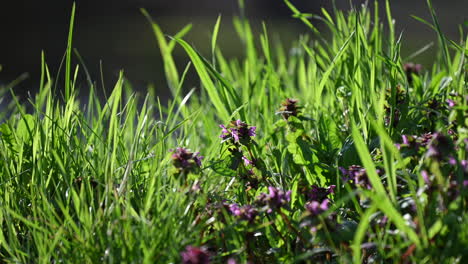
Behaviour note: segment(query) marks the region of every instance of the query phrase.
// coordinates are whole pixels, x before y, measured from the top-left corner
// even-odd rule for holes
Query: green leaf
[[[356,149],[358,153],[362,163],[366,170],[366,172],[374,190],[379,194],[385,195],[386,191],[378,174],[377,173],[376,168],[372,160],[372,158],[366,145],[355,124],[354,123],[352,130],[352,136],[354,140]]]
[[[214,28],[212,36],[211,47],[211,52],[214,59],[215,56],[215,51],[217,40],[219,29],[221,21],[221,15],[219,15],[215,25]]]
[[[75,7],[75,3],[73,3],[71,14],[68,37],[66,53],[65,76],[65,100],[68,101],[72,95],[73,93],[72,87],[70,86],[71,70],[71,53],[72,49],[73,29],[74,25]]]
[[[32,135],[32,132],[35,126],[35,119],[32,115],[28,114],[25,114],[18,123],[16,130],[16,135],[24,141],[26,142],[30,140]]]
[[[204,87],[208,93],[209,96],[218,113],[219,117],[224,121],[228,121],[230,115],[226,108],[227,102],[223,102],[220,97],[218,90],[211,79],[202,59],[198,54],[188,43],[181,39],[175,39],[183,48],[189,56],[192,61]]]
[[[340,48],[338,52],[333,59],[331,63],[323,74],[320,81],[319,85],[316,89],[315,99],[317,102],[321,102],[321,98],[323,90],[333,70],[340,59],[348,48],[351,40],[354,36],[355,32],[354,30],[348,37],[344,43]]]
[[[218,174],[223,176],[232,177],[237,176],[237,171],[236,171],[241,161],[238,159],[234,157],[228,157],[223,159],[214,161],[207,167],[209,167]]]

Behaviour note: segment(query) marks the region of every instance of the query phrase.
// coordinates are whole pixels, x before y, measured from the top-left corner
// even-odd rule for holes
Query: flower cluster
[[[321,202],[317,201],[315,201],[307,202],[305,205],[306,210],[313,216],[317,216],[321,214],[329,209],[329,206],[330,200],[326,199]]]
[[[326,199],[329,194],[334,194],[335,192],[336,185],[331,185],[327,188],[321,187],[316,186],[318,185],[313,185],[307,196],[308,196],[309,200],[322,202],[323,201]]]
[[[339,168],[343,175],[343,179],[344,181],[348,181],[352,180],[354,184],[355,185],[365,189],[372,189],[372,186],[369,179],[367,174],[366,169],[358,165],[351,165],[346,169],[342,167],[339,167]],[[378,175],[382,174],[382,170],[378,169],[377,170]]]
[[[454,157],[450,157],[448,163],[451,168],[452,172],[448,174],[450,181],[446,193],[450,200],[455,200],[459,196],[460,192],[459,190],[468,187],[468,160],[462,160],[458,162]],[[434,191],[434,187],[433,181],[434,175],[432,175],[426,170],[422,170],[421,175],[430,192]],[[454,178],[453,173],[457,166],[459,166],[463,175],[462,181],[459,183],[458,179]]]
[[[429,133],[425,133],[420,136],[412,135],[402,135],[402,143],[400,144],[395,144],[398,149],[407,148],[414,150],[418,150],[423,147],[427,147],[433,138],[435,134]]]
[[[411,62],[403,65],[403,70],[405,71],[408,82],[411,85],[413,82],[413,74],[418,75],[421,73],[422,69],[422,65],[420,64],[415,64]]]
[[[241,219],[241,220],[245,220],[251,222],[254,220],[258,213],[257,209],[250,205],[239,206],[238,204],[234,203],[229,205],[228,204],[229,211],[235,216]]]
[[[335,190],[336,186],[334,185],[329,186],[328,188],[320,187],[313,185],[311,190],[308,195],[308,197],[310,201],[305,204],[305,207],[308,212],[313,216],[317,216],[326,211],[329,209],[330,200],[326,197],[329,195],[335,193]]]
[[[182,259],[182,263],[185,264],[209,264],[210,262],[210,255],[207,250],[203,247],[186,246],[185,251],[184,251],[180,253]]]
[[[203,156],[199,156],[199,152],[194,153],[189,150],[189,149],[179,147],[174,150],[170,150],[173,152],[172,157],[173,164],[176,169],[177,169],[179,173],[183,173],[196,172],[201,166],[201,162],[203,158]]]
[[[283,118],[287,120],[290,116],[294,116],[297,117],[300,112],[300,108],[297,104],[298,100],[296,99],[292,99],[288,98],[280,104],[282,105],[282,106],[277,113],[277,114],[281,114],[283,117]]]
[[[435,133],[433,136],[428,148],[428,150],[426,156],[434,158],[440,161],[444,158],[449,156],[450,152],[454,149],[451,140],[447,137],[440,133]]]
[[[272,213],[272,212],[277,210],[286,205],[290,202],[291,196],[291,191],[286,191],[286,192],[280,189],[271,186],[269,187],[268,188],[269,192],[268,194],[264,193],[261,193],[257,198],[258,203],[265,207],[267,211],[267,213]]]
[[[253,151],[252,151],[256,144],[253,140],[252,137],[256,136],[256,127],[248,125],[248,124],[240,120],[232,121],[226,126],[219,125],[222,129],[220,137],[222,139],[222,143],[226,143],[228,152],[230,155],[225,160],[230,163],[229,168],[237,173],[238,178],[247,186],[247,190],[258,188],[258,179],[255,171],[259,171],[257,166],[263,162],[255,156]]]
[[[235,144],[239,144],[248,145],[251,141],[251,137],[255,136],[256,126],[250,126],[246,123],[239,120],[235,121],[231,121],[227,127],[223,125],[219,125],[222,129],[222,133],[220,136],[223,142],[230,141]]]
[[[395,88],[395,101],[396,105],[400,105],[406,102],[406,94],[405,90],[400,86],[402,85],[397,85]],[[386,98],[391,98],[392,94],[392,91],[389,87],[386,91]]]

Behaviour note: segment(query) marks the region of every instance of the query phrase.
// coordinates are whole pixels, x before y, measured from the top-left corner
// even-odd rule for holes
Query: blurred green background
[[[186,24],[193,23],[192,31],[184,38],[208,57],[211,38],[211,32],[218,15],[222,15],[222,23],[218,42],[225,55],[231,58],[240,56],[244,53],[232,25],[232,17],[241,15],[237,0],[97,0],[76,1],[77,13],[75,24],[74,46],[81,54],[93,80],[100,84],[99,66],[101,61],[107,90],[111,89],[120,69],[124,69],[127,78],[137,90],[145,91],[150,83],[155,85],[158,95],[165,97],[167,93],[166,83],[163,75],[162,62],[157,45],[149,25],[138,8],[145,7],[166,34],[174,34]],[[28,73],[28,78],[15,87],[15,92],[24,96],[29,91],[34,92],[39,83],[41,50],[45,51],[47,61],[52,72],[56,74],[65,51],[69,18],[72,2],[63,0],[37,1],[19,0],[17,1],[3,1],[0,5],[0,64],[3,68],[0,74],[0,83],[8,83],[24,73]],[[245,0],[245,15],[249,18],[254,29],[260,30],[262,20],[266,23],[271,39],[278,37],[287,48],[301,34],[308,34],[307,28],[297,20],[291,17],[291,13],[282,0]],[[391,0],[392,8],[398,32],[403,32],[403,41],[402,52],[405,56],[432,42],[437,45],[436,34],[424,25],[409,16],[414,15],[430,20],[430,15],[425,0]],[[460,38],[459,26],[468,21],[468,0],[433,0],[443,31],[452,39],[458,42]],[[329,0],[290,1],[303,12],[319,14],[321,6],[331,11],[334,2]],[[429,68],[434,58],[433,47],[413,60]],[[365,1],[345,1],[335,0],[335,6],[341,9],[348,9],[352,6],[360,7]],[[175,54],[178,66],[181,71],[189,60],[181,49],[177,47]],[[199,85],[193,70],[185,86]],[[311,20],[317,27],[324,28],[319,20]],[[385,1],[378,1],[383,10]],[[460,27],[467,31],[467,25]],[[373,1],[368,6],[373,7]]]

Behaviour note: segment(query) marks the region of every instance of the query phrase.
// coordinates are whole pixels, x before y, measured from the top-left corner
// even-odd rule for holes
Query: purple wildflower
[[[254,164],[253,161],[250,160],[244,156],[242,156],[242,160],[244,161],[245,166],[252,165]]]
[[[456,166],[457,164],[457,160],[452,156],[450,156],[449,159],[449,164],[453,166]]]
[[[197,179],[193,184],[191,188],[191,190],[193,193],[197,193],[201,191],[201,185],[199,181]]]
[[[437,110],[441,106],[441,102],[435,98],[431,99],[427,102],[427,107],[433,110]],[[431,111],[430,113],[429,111],[429,116],[433,116],[434,114],[435,113]]]
[[[222,133],[219,137],[224,141],[222,142],[232,139],[234,144],[235,143],[246,144],[250,143],[252,137],[256,136],[256,127],[252,126],[248,127],[250,126],[244,122],[240,121],[242,120],[239,120],[235,121],[231,121],[227,128],[225,125],[220,125],[218,126],[222,128]]]
[[[287,204],[290,200],[291,196],[291,191],[288,191],[284,192],[283,190],[270,186],[269,188],[268,186],[269,194],[263,193],[262,193],[257,197],[257,201],[261,204],[265,206],[267,209],[267,213],[270,213],[282,207]]]
[[[388,222],[388,217],[385,215],[381,216],[383,217],[378,218],[376,222],[377,222],[377,223],[381,228],[385,227]]]
[[[435,133],[429,145],[428,150],[426,154],[428,157],[432,157],[440,161],[441,161],[445,156],[446,158],[453,148],[449,138],[439,133]]]
[[[185,148],[184,148],[179,147],[174,150],[170,150],[173,152],[172,157],[173,163],[175,167],[180,171],[178,172],[193,172],[200,168],[203,157],[203,156],[198,155],[201,153],[198,152],[194,153],[189,150]]]
[[[185,264],[206,264],[210,263],[210,259],[209,261],[210,256],[206,249],[202,247],[199,247],[187,246],[184,251],[180,253],[180,254],[182,258],[182,263]]]
[[[222,128],[222,135],[221,133],[220,138],[222,138],[224,140],[230,139],[229,138],[231,134],[231,133],[224,125],[220,125],[218,126]]]
[[[446,101],[448,105],[449,108],[452,108],[456,106],[456,102],[455,101],[451,99],[447,99]]]
[[[417,149],[419,147],[417,141],[416,143],[417,138],[416,136],[412,136],[402,135],[402,143],[410,148]]]
[[[347,170],[342,167],[339,168],[343,175],[343,180],[346,181],[352,180],[353,181],[355,185],[360,186],[367,189],[372,189],[372,186],[369,180],[365,169],[358,165],[350,165]],[[380,170],[377,170],[378,175],[379,174],[383,172]]]
[[[402,143],[406,145],[409,145],[410,144],[409,141],[408,137],[406,135],[402,135]]]
[[[297,106],[297,104],[298,100],[288,98],[280,104],[282,104],[282,106],[277,114],[282,114],[283,118],[287,120],[290,116],[298,116],[298,115],[300,112],[300,107]]]
[[[427,185],[430,185],[431,183],[430,177],[429,173],[425,170],[422,170],[421,173],[421,175],[424,181]]]
[[[305,206],[307,211],[313,216],[317,216],[321,214],[329,209],[329,202],[331,202],[327,199],[326,199],[321,202],[317,201],[313,201],[306,203],[306,205]]]
[[[258,212],[253,206],[249,205],[245,205],[241,207],[237,204],[234,203],[229,205],[229,211],[235,216],[243,220],[245,220],[251,222],[253,221],[258,213]]]
[[[336,193],[335,192],[336,185],[332,185],[327,188],[321,187],[319,187],[315,185],[313,185],[311,190],[308,194],[309,199],[313,201],[323,202],[323,201],[328,198],[326,197],[330,194]]]
[[[418,137],[418,141],[420,141],[422,147],[423,146],[427,146],[432,139],[434,135],[433,134],[429,132],[424,134],[420,137]]]
[[[460,163],[462,168],[464,172],[464,173],[468,173],[468,160],[461,160]]]
[[[400,105],[404,103],[405,103],[406,97],[406,93],[404,89],[399,85],[398,84],[395,88],[395,99],[396,105]],[[387,88],[386,91],[386,96],[387,98],[391,98],[392,94],[392,90],[391,88]]]
[[[415,64],[410,62],[403,65],[403,68],[406,74],[408,82],[411,85],[413,81],[413,77],[412,76],[413,74],[418,75],[421,73],[422,69],[422,65],[420,64]]]
[[[418,137],[419,136],[411,135],[402,135],[402,142],[401,144],[397,144],[395,145],[400,149],[404,147],[413,150],[418,151],[420,147],[426,147],[431,141],[434,135],[430,133],[425,133]]]

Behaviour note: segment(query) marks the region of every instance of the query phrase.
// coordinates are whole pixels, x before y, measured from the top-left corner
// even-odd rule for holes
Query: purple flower
[[[449,159],[449,164],[453,166],[456,166],[457,164],[457,160],[452,156],[450,156]]]
[[[408,137],[406,135],[402,135],[402,143],[406,145],[409,145],[410,144],[409,141]]]
[[[429,173],[425,170],[422,170],[421,173],[421,175],[424,181],[427,185],[430,185],[431,183],[430,177]]]
[[[356,186],[359,186],[366,189],[372,189],[372,186],[368,178],[368,176],[365,169],[358,165],[352,165],[347,168],[349,169],[344,169],[343,167],[339,167],[339,168],[343,175],[343,181],[348,181],[352,180]],[[382,170],[377,169],[377,173],[380,174],[382,173]]]
[[[201,191],[201,185],[199,181],[197,179],[193,184],[191,188],[191,190],[193,193],[197,193]]]
[[[446,158],[453,149],[451,142],[448,137],[445,136],[440,133],[435,133],[433,136],[431,141],[429,145],[427,153],[426,152],[427,157],[431,157],[441,161],[445,156]]]
[[[416,141],[416,138],[418,137],[414,136],[402,135],[402,143],[400,144],[395,144],[399,150],[400,149],[403,147],[413,148],[417,149],[419,147]]]
[[[236,260],[234,258],[230,258],[227,260],[227,264],[237,264]]]
[[[315,201],[307,202],[305,206],[306,210],[313,216],[317,216],[321,214],[329,209],[329,202],[331,202],[327,199],[326,199],[321,202],[317,201]]]
[[[433,134],[429,132],[424,134],[420,137],[418,137],[418,141],[420,142],[422,146],[427,146],[432,139],[434,135],[435,134]]]
[[[287,98],[286,100],[282,102],[282,106],[277,114],[282,114],[283,118],[287,120],[290,116],[298,116],[298,115],[300,112],[300,107],[298,106],[297,105],[298,100],[294,99]]]
[[[201,152],[196,152],[193,157],[194,160],[199,167],[201,167],[202,163],[201,163],[203,158],[205,157],[199,155],[200,153]]]
[[[291,196],[291,191],[288,191],[284,192],[283,190],[270,186],[269,188],[268,186],[269,194],[263,193],[261,193],[258,197],[257,195],[257,200],[260,204],[264,205],[267,209],[267,213],[270,213],[284,206],[288,203],[289,203]]]
[[[173,164],[179,171],[180,172],[194,172],[201,167],[201,162],[203,158],[204,157],[199,155],[200,153],[198,152],[194,153],[189,150],[185,148],[184,148],[179,147],[174,150],[170,150],[173,152],[172,156]]]
[[[395,93],[396,91],[395,98],[396,105],[400,105],[404,103],[406,99],[406,93],[404,89],[399,85],[398,84],[395,88]],[[390,87],[386,89],[386,96],[387,98],[391,98],[392,96],[392,90]],[[388,109],[388,106],[387,107]]]
[[[461,159],[460,164],[462,168],[465,173],[468,173],[468,160],[462,160]]]
[[[220,125],[218,126],[222,128],[222,135],[221,133],[220,138],[224,139],[222,140],[227,140],[230,136],[231,133],[230,132],[224,125]]]
[[[335,193],[335,191],[336,185],[332,185],[327,188],[321,187],[316,186],[318,185],[313,185],[311,190],[308,194],[309,199],[315,201],[321,202],[325,200],[329,194],[331,194]]]
[[[241,120],[231,121],[227,128],[225,125],[219,125],[220,128],[222,128],[222,133],[220,136],[223,142],[232,139],[233,143],[238,143],[243,144],[245,145],[250,143],[252,137],[256,136],[256,127],[252,126],[248,127],[250,126],[244,122],[243,123]]]
[[[456,106],[456,102],[455,101],[451,99],[447,99],[446,101],[450,109],[451,108],[452,108]]]
[[[199,247],[187,246],[184,251],[180,253],[180,254],[182,258],[182,263],[185,264],[210,264],[210,259],[209,261],[210,256],[206,249],[202,247]]]
[[[412,75],[414,74],[418,75],[421,73],[422,69],[422,65],[420,64],[415,64],[410,62],[403,65],[403,68],[406,74],[408,82],[411,85],[413,81],[413,79]]]
[[[253,206],[249,205],[245,205],[241,207],[239,207],[239,205],[234,203],[229,205],[229,211],[235,216],[243,220],[245,220],[251,222],[253,221],[258,213],[258,212]]]
[[[388,217],[385,215],[377,219],[377,221],[376,221],[378,225],[382,228],[385,227],[388,222]]]
[[[242,160],[244,161],[245,166],[252,165],[253,165],[253,161],[250,160],[244,156],[242,156]]]
[[[419,144],[417,142],[417,137],[415,136],[402,135],[402,144],[403,144],[410,148],[417,149],[419,148]]]
[[[404,67],[405,72],[410,72],[418,74],[420,73],[422,69],[422,65],[420,64],[415,64],[411,62],[407,63],[405,63],[403,67]]]
[[[433,110],[437,110],[441,106],[441,102],[435,98],[431,99],[427,102],[427,107]],[[435,114],[432,112],[429,113],[430,117],[431,116]]]

